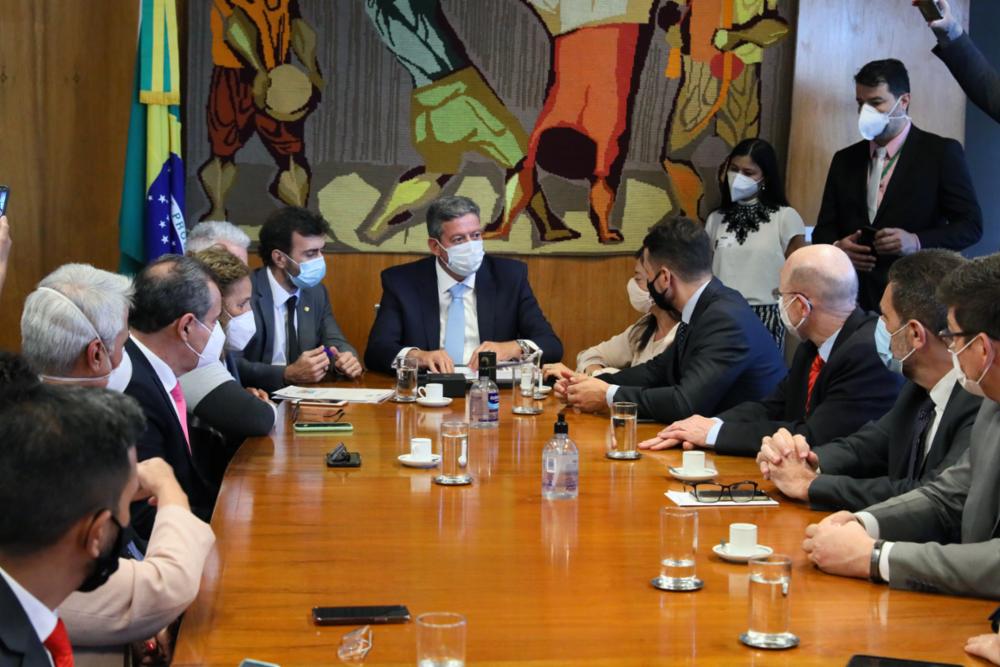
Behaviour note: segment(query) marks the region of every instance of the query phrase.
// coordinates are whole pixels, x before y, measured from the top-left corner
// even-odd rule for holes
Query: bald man
[[[669,425],[655,437],[640,444],[642,448],[661,449],[682,445],[687,449],[698,447],[713,448],[721,454],[755,456],[763,438],[783,428],[807,438],[823,438],[822,442],[852,433],[868,421],[878,419],[892,407],[903,381],[902,376],[889,370],[876,351],[875,338],[877,315],[867,314],[856,307],[858,278],[849,257],[840,249],[830,245],[814,245],[796,250],[786,261],[781,272],[777,296],[784,324],[789,333],[801,341],[788,374],[770,395],[759,401],[744,402],[712,418],[696,415]]]

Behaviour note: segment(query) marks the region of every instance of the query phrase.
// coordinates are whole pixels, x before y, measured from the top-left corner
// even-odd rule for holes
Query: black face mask
[[[665,293],[657,291],[654,285],[655,279],[651,281],[647,280],[647,289],[653,301],[657,307],[673,316],[678,322],[681,318],[681,314],[666,297]]]
[[[104,584],[117,570],[119,566],[119,557],[124,545],[125,529],[112,514],[111,519],[119,529],[116,539],[106,552],[100,554],[96,560],[94,570],[79,586],[77,590],[84,593],[93,591]]]

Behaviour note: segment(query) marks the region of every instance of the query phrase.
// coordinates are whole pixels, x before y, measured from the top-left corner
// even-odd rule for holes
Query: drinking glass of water
[[[791,574],[791,557],[779,554],[773,554],[749,559],[749,629],[739,637],[742,643],[752,647],[764,649],[785,649],[799,645],[799,638],[789,631],[789,594]]]
[[[396,370],[396,384],[394,401],[398,402],[413,402],[417,400],[418,368],[417,360],[409,357],[405,357],[396,360],[394,363]]]
[[[636,403],[626,402],[614,402],[611,408],[611,428],[606,455],[609,458],[630,460],[640,458],[641,454],[637,450],[636,432],[638,407]]]
[[[528,361],[513,366],[512,398],[512,413],[522,415],[535,415],[543,413],[542,406],[536,401],[535,392],[537,383],[541,377],[541,369],[532,361]]]
[[[434,477],[434,482],[443,485],[464,485],[472,482],[472,477],[468,473],[469,467],[469,423],[462,421],[446,421],[441,424],[440,434],[441,446],[441,474]]]
[[[672,591],[693,591],[702,588],[703,582],[697,577],[695,572],[698,530],[698,515],[696,510],[671,507],[665,507],[660,510],[660,575],[652,580],[651,584],[658,589]]]
[[[417,667],[465,667],[466,620],[462,614],[447,612],[430,612],[416,616]]]

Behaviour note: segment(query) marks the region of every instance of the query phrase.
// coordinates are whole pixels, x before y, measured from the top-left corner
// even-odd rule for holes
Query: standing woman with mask
[[[805,245],[805,226],[800,214],[788,205],[775,151],[769,143],[761,139],[745,139],[735,146],[725,162],[725,182],[720,184],[723,202],[721,207],[709,215],[705,227],[714,248],[713,272],[723,283],[741,293],[772,335],[780,350],[783,346],[784,330],[780,319],[779,306],[772,293],[778,285],[780,272],[785,260],[792,252]]]
[[[265,435],[272,430],[275,420],[275,405],[268,400],[266,392],[253,388],[244,389],[239,380],[234,354],[239,354],[255,333],[255,322],[250,303],[251,285],[248,266],[218,245],[192,254],[209,269],[218,286],[222,296],[222,308],[218,322],[225,333],[224,345],[213,353],[214,360],[199,363],[199,367],[179,377],[188,408],[201,422],[220,432],[229,444],[236,445],[247,437]]]
[[[663,352],[673,342],[678,322],[671,314],[657,306],[650,296],[641,262],[642,248],[635,254],[634,275],[627,281],[626,290],[631,306],[642,315],[639,320],[611,338],[578,353],[576,372],[591,375],[614,372],[646,362]],[[561,372],[571,370],[560,363],[544,365],[543,371],[545,376],[561,377]]]

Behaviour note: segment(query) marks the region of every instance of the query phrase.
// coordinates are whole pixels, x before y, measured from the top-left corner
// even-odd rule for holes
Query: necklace
[[[743,245],[750,233],[759,231],[761,224],[767,223],[772,215],[780,208],[776,205],[767,205],[758,200],[753,203],[747,204],[734,203],[723,211],[723,222],[726,226],[727,231],[735,234],[739,245]]]

